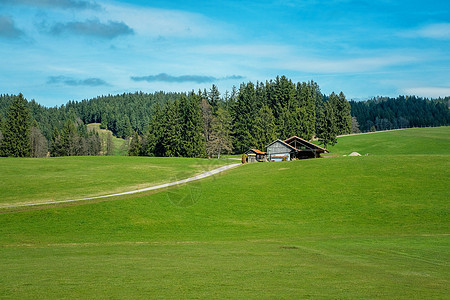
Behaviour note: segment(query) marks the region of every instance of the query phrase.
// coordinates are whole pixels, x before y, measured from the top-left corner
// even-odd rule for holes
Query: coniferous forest
[[[129,139],[128,155],[202,157],[218,157],[225,153],[242,153],[251,148],[265,149],[266,145],[278,138],[282,140],[294,135],[309,140],[314,138],[325,147],[336,143],[336,137],[342,134],[411,127],[450,125],[449,98],[432,100],[415,97],[379,98],[366,101],[348,101],[343,93],[326,95],[322,94],[317,83],[312,81],[295,83],[282,76],[266,82],[244,83],[238,88],[221,94],[215,84],[208,90],[185,93],[167,93],[163,92],[149,93],[138,92],[104,96],[78,102],[72,101],[59,107],[47,108],[33,100],[28,101],[21,95],[0,95],[0,155],[27,157],[87,155],[100,155],[104,146],[97,132],[87,130],[87,123],[101,123],[102,128],[110,130],[116,137]]]

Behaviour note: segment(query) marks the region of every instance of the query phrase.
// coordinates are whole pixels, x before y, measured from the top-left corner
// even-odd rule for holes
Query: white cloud
[[[399,35],[401,36],[411,38],[424,38],[440,40],[450,40],[450,23],[436,23],[432,24],[426,25],[414,30],[404,32]]]
[[[329,58],[299,57],[292,61],[285,62],[285,68],[293,70],[316,73],[347,73],[370,72],[379,71],[387,67],[400,65],[416,61],[417,59],[413,57],[394,55],[396,56],[380,56],[366,57],[342,59],[340,58]]]
[[[413,95],[425,97],[430,97],[434,98],[450,96],[450,87],[439,87],[430,86],[426,87],[416,87],[404,88],[401,92],[407,95]]]
[[[207,38],[214,38],[214,35],[221,34],[226,34],[226,31],[220,28],[224,25],[212,20],[201,14],[182,11],[143,7],[120,4],[104,4],[105,12],[105,17],[122,20],[132,28],[139,34],[152,37],[167,37],[190,38],[194,37]]]
[[[289,46],[285,46],[265,44],[246,44],[238,45],[224,44],[222,45],[207,45],[190,48],[192,52],[204,55],[227,55],[240,56],[276,58],[276,57],[283,56],[289,54],[292,50]]]
[[[450,38],[450,23],[441,23],[437,24],[433,24],[426,26],[422,28],[418,31],[418,34],[423,37],[435,39],[440,39],[449,40]]]

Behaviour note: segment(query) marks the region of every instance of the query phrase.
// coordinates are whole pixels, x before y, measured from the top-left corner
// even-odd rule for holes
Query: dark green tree
[[[128,155],[131,156],[140,156],[141,154],[142,148],[141,143],[141,139],[137,132],[136,131],[130,142],[130,145],[128,149]]]
[[[10,106],[7,113],[7,118],[4,126],[3,139],[1,145],[0,152],[2,156],[17,157],[29,157],[31,150],[30,140],[31,116],[27,103],[22,94],[19,94],[13,101]]]
[[[267,105],[263,105],[259,110],[257,115],[255,119],[254,128],[254,135],[253,146],[260,150],[264,151],[266,146],[270,143],[276,139],[277,134],[276,136],[275,119],[271,109]]]
[[[319,107],[318,111],[316,129],[316,134],[320,142],[325,148],[329,145],[334,145],[337,141],[336,113],[334,112],[334,108],[330,101],[325,101],[322,106]]]
[[[67,120],[64,125],[63,129],[62,129],[60,138],[61,152],[61,156],[74,156],[79,155],[80,144],[80,140],[78,135],[77,130],[74,124],[71,120]]]
[[[248,150],[253,145],[253,130],[254,120],[257,113],[257,107],[255,89],[253,83],[249,82],[249,83],[241,85],[236,101],[232,108],[233,126],[234,137],[233,142],[233,147],[237,153],[242,153]]]
[[[201,97],[193,92],[187,97],[183,95],[178,103],[179,105],[179,114],[181,125],[181,135],[180,137],[182,141],[181,146],[181,151],[180,155],[186,157],[205,157],[206,155],[205,140],[202,134],[203,130],[203,120],[201,106]]]
[[[113,141],[112,134],[111,132],[108,132],[106,138],[106,149],[105,154],[109,156],[112,155],[114,155],[114,145]]]

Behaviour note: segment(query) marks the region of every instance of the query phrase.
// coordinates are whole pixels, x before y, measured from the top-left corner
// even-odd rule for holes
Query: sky
[[[48,107],[59,106],[71,100],[79,101],[103,95],[141,91],[150,93],[158,91],[174,92],[209,89],[214,83],[222,94],[243,83],[270,80],[283,75],[295,82],[316,81],[324,94],[342,91],[348,99],[363,100],[377,96],[415,95],[425,97],[450,97],[450,1],[436,0],[420,1],[354,0],[264,0],[254,1],[232,0],[168,1],[116,0],[0,0],[0,94],[22,94],[27,98]]]

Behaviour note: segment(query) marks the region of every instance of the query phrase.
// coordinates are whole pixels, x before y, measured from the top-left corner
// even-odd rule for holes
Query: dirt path
[[[13,208],[35,206],[39,206],[44,205],[65,203],[91,200],[118,196],[127,195],[143,192],[155,190],[185,183],[201,179],[220,173],[224,171],[241,165],[240,163],[238,164],[232,164],[224,166],[214,169],[210,171],[206,171],[201,174],[185,179],[167,183],[159,185],[141,189],[134,190],[126,192],[119,193],[86,198],[66,200],[56,201],[52,201],[36,203],[23,204],[4,206],[0,205],[0,209],[3,208]]]

